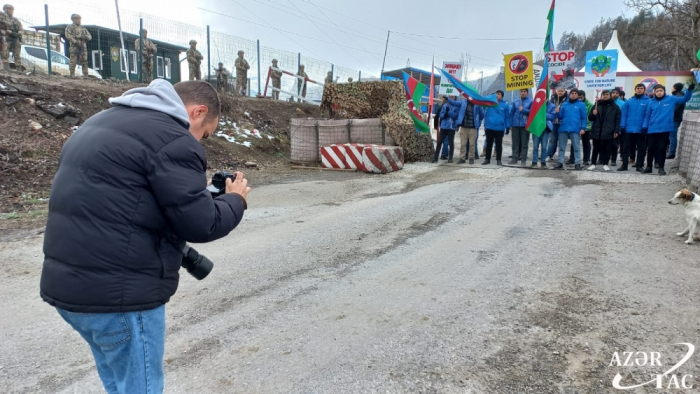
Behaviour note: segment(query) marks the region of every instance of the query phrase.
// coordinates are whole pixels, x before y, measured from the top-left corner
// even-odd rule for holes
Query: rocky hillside
[[[35,218],[35,222],[40,223],[46,212],[51,182],[56,170],[61,149],[67,138],[90,116],[109,107],[108,99],[139,85],[122,81],[94,80],[74,80],[65,78],[40,76],[27,76],[0,72],[0,233],[15,226],[12,221]],[[272,171],[288,164],[290,119],[294,117],[320,117],[319,107],[310,105],[251,98],[235,98],[227,96],[222,98],[223,114],[217,134],[202,142],[206,152],[210,172],[222,169],[234,170],[242,168],[254,168],[260,171]]]

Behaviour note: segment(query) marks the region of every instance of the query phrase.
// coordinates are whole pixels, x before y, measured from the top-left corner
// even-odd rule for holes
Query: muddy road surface
[[[678,176],[575,172],[417,164],[386,176],[308,171],[253,189],[242,225],[224,239],[195,247],[216,263],[211,275],[201,282],[181,271],[180,289],[167,305],[167,333],[165,363],[166,393],[616,393],[611,383],[618,372],[623,386],[641,385],[677,364],[689,350],[678,342],[700,346],[700,242],[688,246],[675,234],[684,228],[684,208],[666,203],[681,186]],[[7,237],[0,245],[3,266],[0,281],[0,393],[103,393],[88,346],[39,295],[42,235]],[[693,354],[689,361],[657,382],[628,391],[633,393],[694,392],[700,387],[699,354]],[[659,353],[658,365],[638,364],[627,365],[624,352]],[[674,375],[680,387],[682,379],[694,389],[675,389]],[[619,351],[620,366],[612,361]]]

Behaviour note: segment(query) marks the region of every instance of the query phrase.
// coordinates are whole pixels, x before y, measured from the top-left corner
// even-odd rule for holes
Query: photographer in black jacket
[[[199,141],[215,132],[220,114],[219,98],[213,86],[201,81],[181,82],[174,86],[161,78],[146,87],[135,88],[110,101],[113,107],[89,118],[65,143],[51,189],[48,218],[44,242],[44,260],[40,287],[43,300],[56,307],[57,311],[90,345],[103,386],[110,393],[157,393],[163,390],[163,360],[165,337],[165,305],[177,289],[185,242],[209,242],[225,236],[239,224],[246,208],[247,182],[242,173],[236,173],[236,181],[226,180],[226,193],[214,199],[207,189],[205,152]]]

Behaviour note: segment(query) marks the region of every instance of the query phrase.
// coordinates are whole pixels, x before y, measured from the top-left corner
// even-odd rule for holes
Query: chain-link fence
[[[697,192],[700,187],[700,112],[692,111],[684,113],[684,120],[680,129],[678,146],[677,151],[677,158],[680,175],[685,178],[690,189]]]
[[[189,65],[185,54],[191,40],[195,40],[203,59],[198,69],[202,79],[217,85],[216,70],[220,61],[229,73],[226,90],[236,92],[236,78],[235,62],[239,50],[243,50],[250,68],[247,72],[247,95],[254,96],[265,91],[269,69],[273,59],[277,59],[279,68],[295,74],[299,71],[299,65],[303,64],[309,79],[323,84],[328,72],[332,70],[335,82],[359,81],[361,76],[359,71],[333,64],[301,54],[261,45],[259,41],[208,30],[206,26],[197,26],[123,8],[119,10],[119,21],[114,3],[83,0],[53,0],[48,6],[49,30],[55,40],[60,40],[60,45],[54,45],[51,58],[52,73],[67,75],[70,55],[70,45],[65,36],[65,28],[71,24],[71,15],[76,12],[82,16],[82,24],[91,33],[92,38],[87,44],[87,59],[90,75],[108,78],[139,80],[148,79],[147,70],[143,70],[144,66],[151,69],[151,78],[165,78],[175,83],[189,78]],[[46,0],[24,0],[15,5],[15,16],[26,22],[25,28],[46,31],[44,7]],[[140,62],[140,55],[135,47],[141,26],[148,31],[147,36],[158,48],[145,62]],[[299,81],[293,76],[283,75],[281,91],[299,93]],[[307,82],[307,99],[320,102],[323,90],[322,86]],[[39,72],[47,68],[48,59],[45,51],[42,59],[35,59],[28,54],[24,67],[32,61]],[[281,93],[280,100],[289,100],[289,95]],[[271,82],[266,95],[271,96]],[[81,72],[79,59],[76,74]],[[41,56],[38,51],[34,51],[35,55]]]

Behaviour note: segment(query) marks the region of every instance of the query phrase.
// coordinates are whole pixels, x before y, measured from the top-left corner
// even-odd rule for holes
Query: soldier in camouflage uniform
[[[247,70],[251,68],[248,63],[244,58],[244,51],[240,50],[238,52],[238,57],[235,62],[236,74],[236,88],[237,92],[241,95],[246,95],[247,85]]]
[[[70,64],[69,62],[70,77],[75,77],[75,70],[77,61],[79,60],[82,67],[82,72],[84,77],[88,77],[87,42],[92,39],[91,35],[86,28],[81,26],[81,16],[77,14],[73,14],[71,17],[73,24],[65,28],[65,36],[70,44]]]
[[[349,77],[348,80],[349,83],[352,83],[353,82],[353,78],[351,77]]]
[[[4,70],[10,71],[9,60],[9,53],[12,52],[13,54],[15,65],[15,70],[19,72],[22,71],[21,60],[21,53],[22,35],[23,27],[21,23],[18,19],[13,17],[14,7],[9,4],[5,4],[3,8],[5,13],[0,15],[0,33],[3,37],[1,56]]]
[[[202,55],[196,48],[197,43],[196,40],[191,40],[189,43],[191,48],[187,50],[186,54],[189,67],[189,80],[201,80],[201,63],[203,59]]]
[[[332,83],[332,72],[328,70],[327,75],[324,81],[324,84],[327,84]]]
[[[135,47],[136,51],[141,50],[142,60],[142,69],[143,83],[149,84],[152,80],[153,74],[153,56],[157,51],[157,46],[147,39],[147,30],[143,28],[142,32],[143,42],[143,47],[141,44],[141,38],[135,39]]]
[[[304,65],[300,65],[299,67],[299,71],[297,75],[298,77],[302,77],[304,79],[298,78],[298,94],[302,97],[298,99],[298,102],[302,102],[301,98],[305,98],[306,97],[307,85],[308,74],[303,70],[305,70],[305,66]]]
[[[223,63],[219,62],[216,71],[217,85],[217,89],[222,93],[228,91],[228,85],[227,81],[229,74],[228,70],[224,66],[223,68]]]
[[[281,71],[271,70],[271,76],[272,84],[274,88],[281,89],[281,78],[283,74]],[[275,91],[273,88],[272,95],[273,100],[279,100],[279,91]],[[277,59],[272,59],[272,68],[279,68]]]

